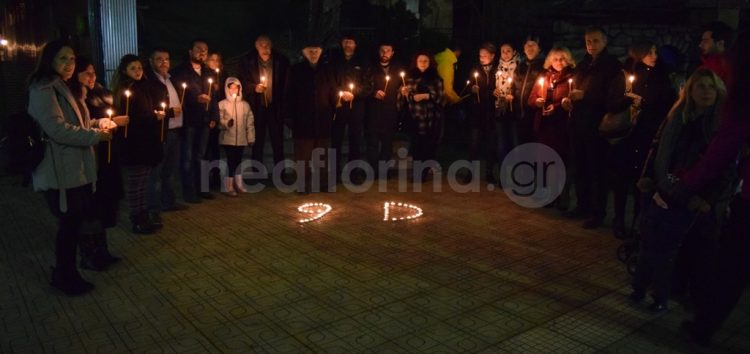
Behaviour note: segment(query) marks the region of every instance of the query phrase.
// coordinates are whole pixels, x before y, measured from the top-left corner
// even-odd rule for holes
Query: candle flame
[[[0,42],[0,46],[8,46],[9,43],[8,40],[4,39],[1,39]]]
[[[405,72],[403,70],[401,73],[400,71],[400,76],[403,78],[405,76]]]
[[[538,81],[538,83],[540,86],[544,86],[545,80],[544,78],[540,78]]]
[[[183,88],[186,88],[187,86],[187,84],[183,82],[182,85]]]
[[[476,79],[479,75],[479,73],[478,72],[474,72],[474,76]]]
[[[166,103],[162,102],[161,101],[160,106],[163,108],[161,109],[165,109],[166,107]]]
[[[343,91],[339,91],[339,95],[340,97],[343,96]]]
[[[355,84],[351,83],[349,85],[350,90],[353,90],[354,89],[354,85]]]
[[[213,83],[213,79],[211,78],[208,79],[209,84],[212,84]]]
[[[261,82],[265,82],[266,81],[266,77],[265,76],[261,76],[260,78]]]
[[[390,80],[390,76],[386,75],[385,78],[386,81],[389,81]]]
[[[131,95],[131,92],[129,90],[125,90],[124,94],[128,97],[132,96]]]
[[[628,78],[631,83],[633,83],[635,79],[635,76],[631,75],[630,74],[629,78]]]
[[[111,117],[113,113],[112,109],[107,109],[106,114],[107,112],[107,114],[111,119]]]

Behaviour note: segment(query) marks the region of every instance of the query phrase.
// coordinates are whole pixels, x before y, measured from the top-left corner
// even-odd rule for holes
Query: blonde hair
[[[574,59],[570,50],[565,47],[553,47],[549,52],[546,57],[543,67],[545,69],[549,69],[552,65],[552,59],[553,55],[557,54],[561,54],[563,58],[566,62],[568,67],[572,69],[576,67],[576,63]]]
[[[703,78],[709,78],[715,86],[717,93],[716,101],[713,106],[715,110],[722,105],[727,95],[727,91],[723,80],[716,75],[713,71],[705,68],[700,68],[695,71],[688,79],[684,87],[679,94],[679,97],[671,109],[667,116],[668,119],[674,119],[679,112],[684,123],[693,118],[695,111],[695,103],[691,95],[691,92],[696,83]]]

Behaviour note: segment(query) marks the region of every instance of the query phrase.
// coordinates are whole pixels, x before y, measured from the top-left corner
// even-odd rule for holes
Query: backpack
[[[23,184],[25,187],[30,181],[31,174],[41,162],[44,158],[46,147],[46,138],[39,124],[26,112],[20,112],[10,116],[7,125],[7,135],[4,141],[4,145],[6,145],[9,159],[8,167],[8,171],[13,174],[21,175],[24,177]]]

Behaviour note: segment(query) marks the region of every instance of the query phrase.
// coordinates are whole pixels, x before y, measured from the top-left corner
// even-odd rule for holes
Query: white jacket
[[[238,78],[230,77],[226,79],[224,87],[227,98],[219,102],[220,120],[220,129],[219,142],[221,145],[240,146],[245,146],[255,142],[255,136],[254,117],[252,111],[248,102],[242,100],[242,87]],[[234,98],[229,92],[228,86],[232,84],[236,84],[240,87],[238,93]],[[230,120],[233,124],[230,128]]]

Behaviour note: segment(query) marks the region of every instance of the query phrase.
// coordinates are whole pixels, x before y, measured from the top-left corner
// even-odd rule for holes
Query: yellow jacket
[[[457,62],[457,57],[451,49],[447,48],[445,50],[435,55],[435,60],[437,64],[437,70],[440,77],[442,78],[445,97],[447,104],[454,104],[460,101],[460,98],[454,89],[454,66]]]

